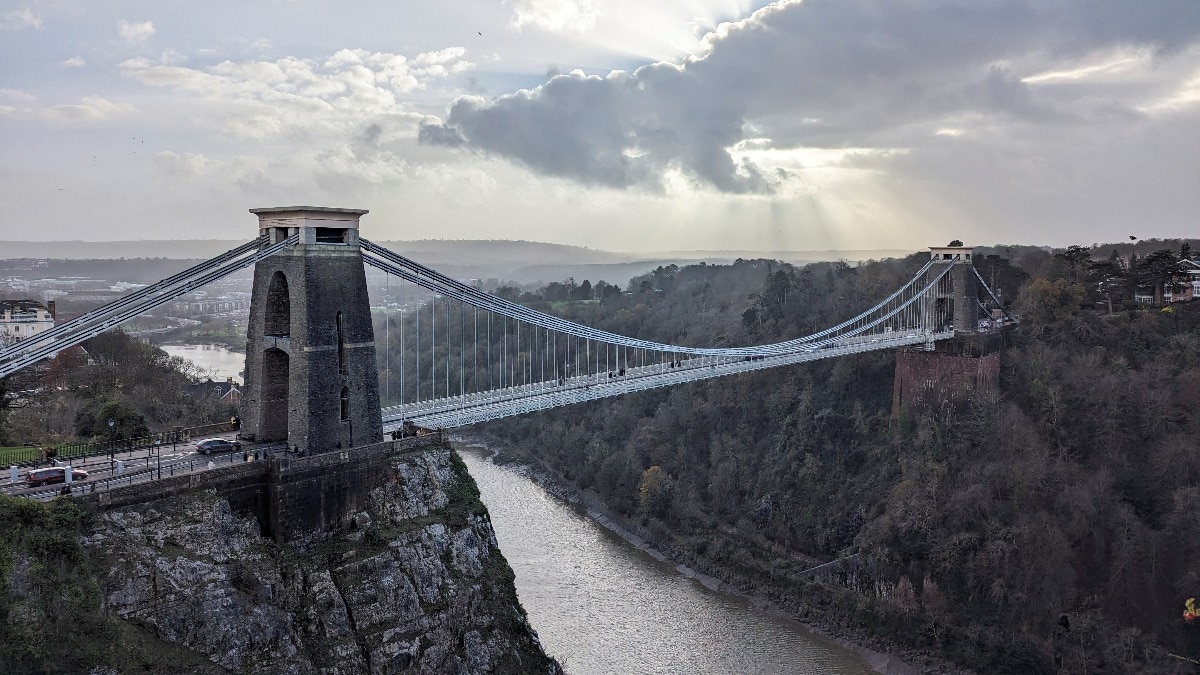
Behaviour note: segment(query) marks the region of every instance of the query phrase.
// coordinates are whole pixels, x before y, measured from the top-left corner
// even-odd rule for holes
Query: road
[[[72,493],[83,494],[155,480],[159,478],[198,472],[213,468],[246,461],[244,451],[259,450],[261,457],[264,453],[281,451],[283,447],[244,445],[242,451],[203,455],[196,451],[196,440],[186,443],[168,444],[114,453],[111,459],[108,455],[96,455],[72,460],[71,467],[89,472],[88,479],[73,481]],[[0,469],[0,493],[42,500],[48,500],[63,493],[64,484],[54,484],[28,488],[26,481],[29,471],[39,467],[21,467],[17,482],[12,484],[8,468]],[[233,433],[212,435],[208,438],[233,438]],[[124,471],[120,473],[116,462],[122,462]]]

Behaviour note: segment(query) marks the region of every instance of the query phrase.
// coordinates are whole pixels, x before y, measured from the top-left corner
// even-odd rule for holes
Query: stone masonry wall
[[[394,479],[391,467],[395,457],[403,454],[427,451],[431,445],[441,445],[434,436],[382,442],[367,446],[303,457],[291,457],[272,461],[267,487],[270,513],[270,533],[279,542],[297,542],[320,539],[328,533],[349,526],[355,514],[365,508],[372,490]]]
[[[239,463],[202,472],[167,477],[159,480],[118,488],[108,491],[73,497],[86,511],[97,512],[156,501],[180,494],[208,490],[217,490],[236,512],[254,515],[264,526],[269,522],[268,511],[269,507],[267,490],[269,467],[267,462]]]
[[[229,503],[234,512],[256,516],[265,533],[280,542],[317,541],[337,530],[349,526],[355,513],[363,509],[371,491],[392,479],[391,464],[396,455],[421,452],[444,443],[440,436],[421,437],[386,441],[366,446],[305,457],[284,456],[263,461],[242,463],[76,497],[85,509],[94,512],[151,502],[182,493],[213,490]]]
[[[927,407],[939,407],[953,401],[973,387],[994,387],[998,381],[1000,365],[1000,354],[995,352],[982,356],[955,355],[936,352],[912,351],[897,351],[893,390],[893,416],[898,416],[903,410]]]

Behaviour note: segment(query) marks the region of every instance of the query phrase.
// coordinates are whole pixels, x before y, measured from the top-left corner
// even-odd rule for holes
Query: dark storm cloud
[[[441,124],[423,123],[419,126],[418,133],[418,141],[422,143],[452,147],[457,147],[465,145],[466,141],[458,130]]]
[[[364,142],[371,147],[379,147],[379,145],[383,135],[383,127],[377,123],[373,123],[368,125],[364,133]]]
[[[969,116],[999,125],[1019,124],[1036,130],[1138,118],[1143,114],[1118,96],[1083,86],[1056,89],[1031,87],[1023,78],[1061,68],[1102,52],[1130,46],[1148,48],[1157,59],[1195,45],[1200,34],[1200,1],[1184,0],[1137,3],[1120,0],[1083,0],[1054,2],[809,0],[771,6],[713,36],[706,53],[679,66],[663,63],[601,77],[559,74],[537,89],[486,100],[476,97],[459,98],[451,107],[444,125],[426,125],[420,130],[423,143],[463,146],[513,160],[541,173],[601,186],[658,188],[667,172],[676,169],[696,182],[728,193],[771,192],[775,180],[750,162],[737,162],[728,149],[746,138],[766,138],[768,147],[913,147],[914,138],[928,138],[947,120]]]
[[[587,184],[621,187],[655,185],[668,166],[678,165],[689,174],[729,192],[765,191],[769,186],[757,169],[737,166],[724,148],[741,139],[742,114],[733,102],[700,102],[706,97],[695,77],[672,66],[661,64],[641,68],[636,74],[615,73],[605,78],[558,75],[534,92],[522,91],[489,104],[478,98],[461,98],[453,104],[446,125],[424,125],[421,130],[422,141],[453,145],[463,142],[478,149],[516,159],[538,172],[571,178]]]

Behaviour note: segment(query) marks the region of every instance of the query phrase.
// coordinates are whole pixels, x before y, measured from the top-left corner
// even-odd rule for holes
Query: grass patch
[[[25,463],[41,458],[41,449],[37,447],[25,446],[13,446],[11,447],[0,447],[0,468],[6,468],[11,465]]]

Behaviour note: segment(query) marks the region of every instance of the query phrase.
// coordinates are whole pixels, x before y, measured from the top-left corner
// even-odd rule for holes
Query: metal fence
[[[35,499],[47,499],[62,495],[83,495],[109,491],[119,488],[166,478],[194,473],[199,469],[212,469],[242,464],[252,461],[265,461],[271,452],[279,452],[281,448],[263,449],[249,454],[237,452],[201,458],[195,457],[162,461],[161,457],[155,458],[149,457],[136,459],[123,461],[123,472],[113,476],[85,482],[76,482],[70,485],[63,483],[46,486],[41,490],[25,492],[23,496]],[[203,433],[212,433],[208,430]]]
[[[46,462],[53,459],[62,460],[124,452],[139,449],[151,448],[157,445],[168,445],[188,442],[192,439],[209,435],[237,431],[239,425],[231,421],[177,429],[153,434],[143,437],[110,441],[98,441],[25,448],[8,451],[5,466],[14,465],[22,467]]]

